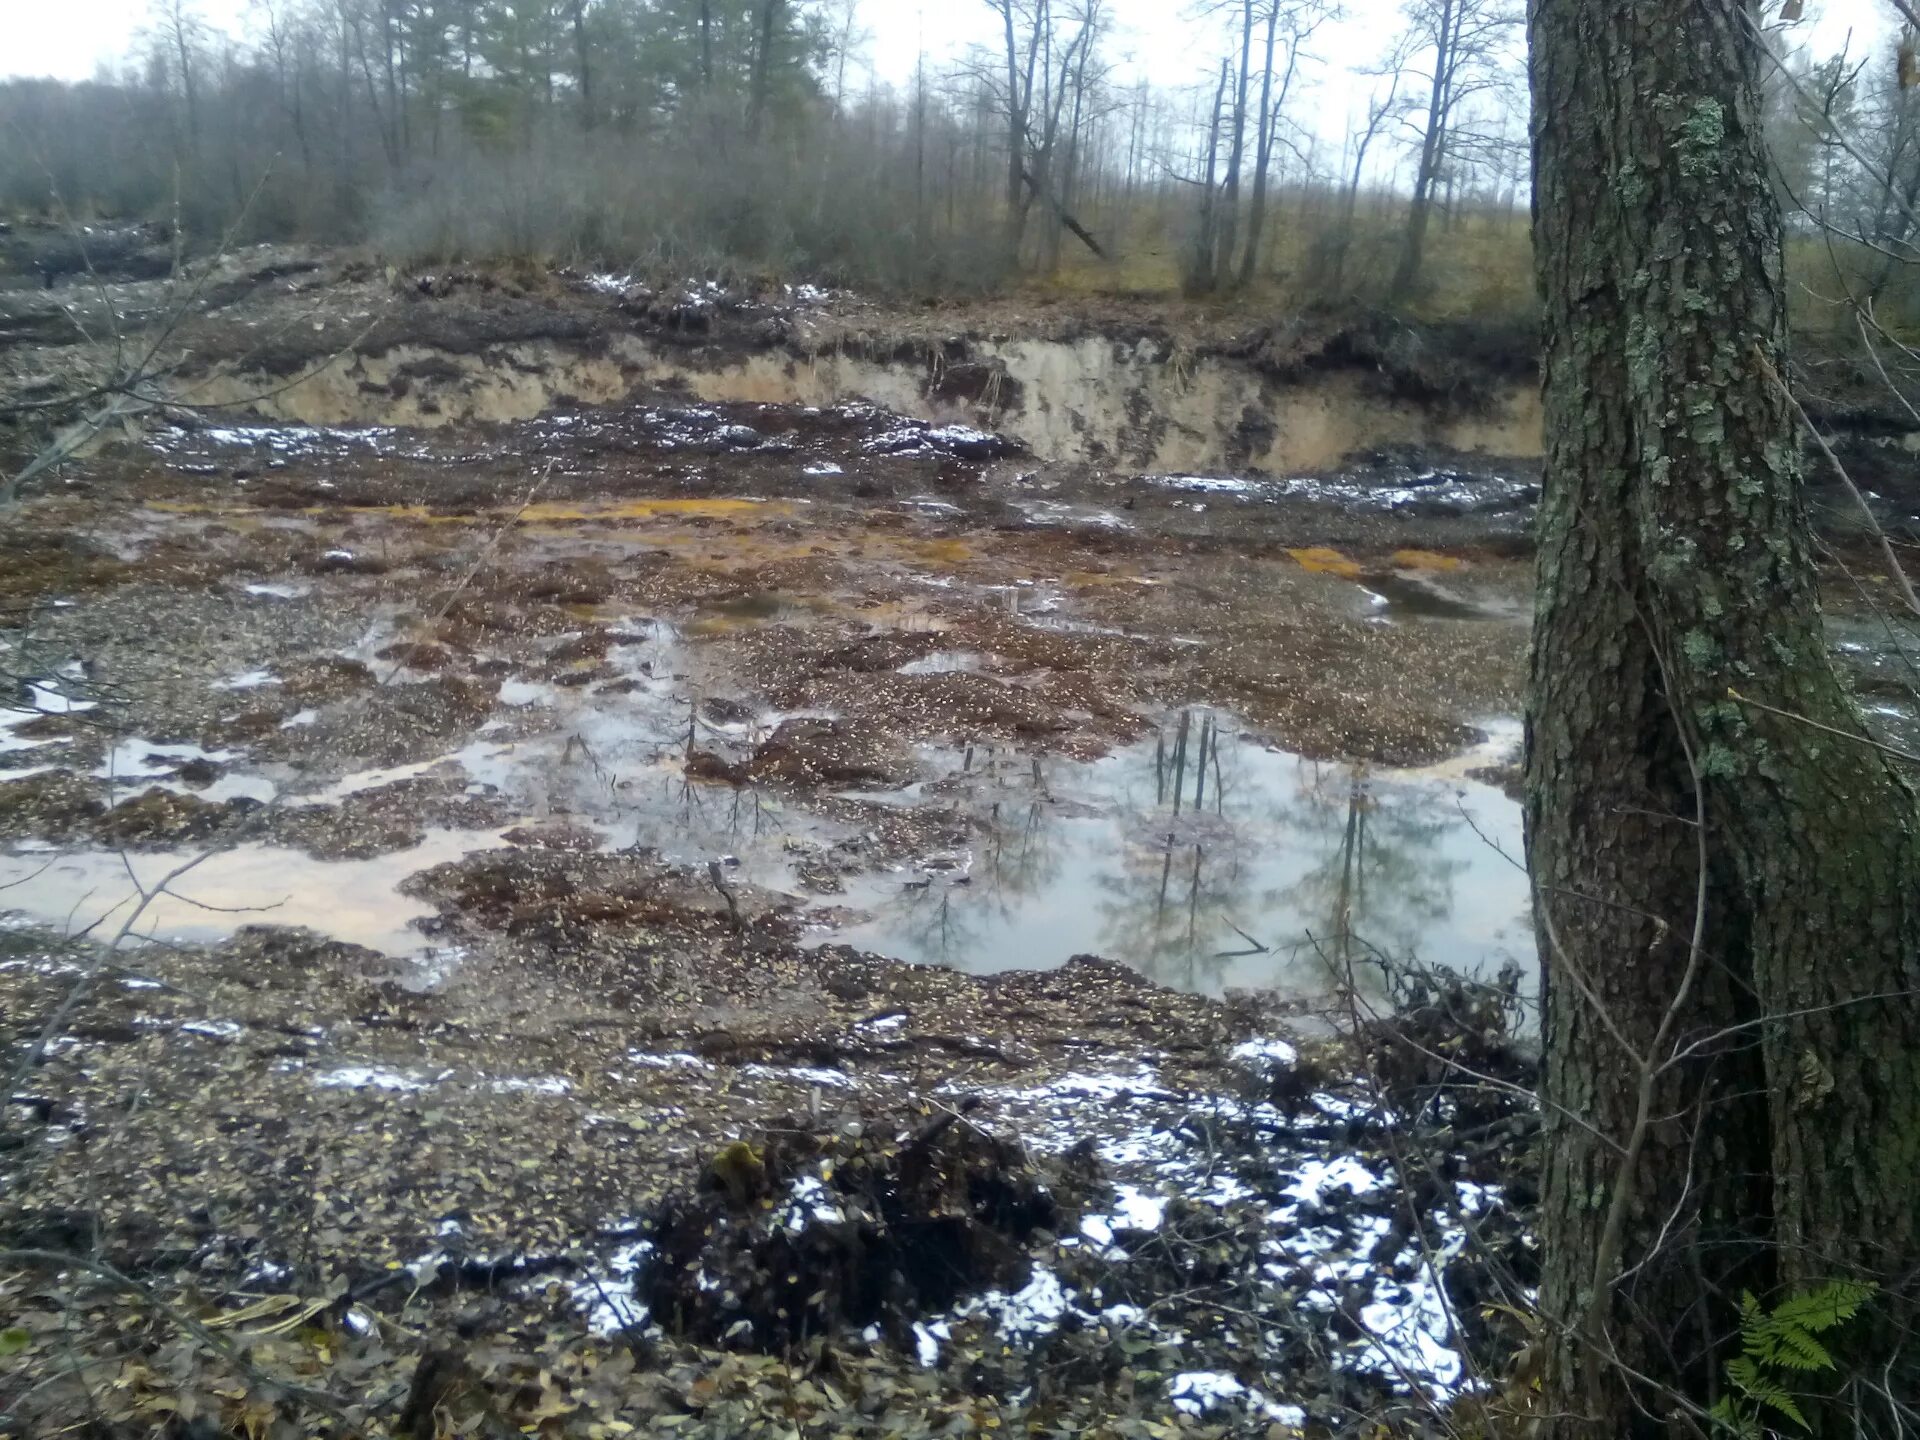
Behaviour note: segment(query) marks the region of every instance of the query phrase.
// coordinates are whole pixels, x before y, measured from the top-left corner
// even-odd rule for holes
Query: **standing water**
[[[1488,746],[1446,767],[1399,772],[1317,761],[1266,748],[1209,713],[1190,712],[1155,738],[1087,764],[1043,759],[1007,751],[943,752],[944,777],[883,798],[884,804],[950,805],[963,814],[976,838],[963,852],[929,856],[908,870],[871,881],[853,893],[870,917],[827,938],[907,960],[981,972],[1050,968],[1084,952],[1119,960],[1172,987],[1211,993],[1237,988],[1274,988],[1300,996],[1320,995],[1350,964],[1364,986],[1385,962],[1436,965],[1488,981],[1516,968],[1530,992],[1533,942],[1518,805],[1466,771],[1511,749],[1511,726],[1501,726]]]

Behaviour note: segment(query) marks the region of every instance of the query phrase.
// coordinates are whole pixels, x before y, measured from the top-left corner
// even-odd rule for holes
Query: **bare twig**
[[[1696,901],[1686,967],[1640,1062],[1633,1121],[1615,1180],[1599,1240],[1595,1248],[1589,1305],[1582,1327],[1589,1342],[1599,1348],[1603,1341],[1621,1266],[1621,1252],[1626,1222],[1636,1194],[1638,1164],[1652,1126],[1656,1087],[1665,1070],[1660,1059],[1691,995],[1703,965],[1709,894],[1710,867],[1706,788],[1692,742],[1675,707],[1675,728],[1695,797]],[[1648,626],[1652,650],[1669,696],[1673,694],[1672,680],[1660,647]],[[1664,929],[1655,936],[1655,946],[1665,943]]]
[[[354,1430],[360,1429],[339,1400],[329,1394],[274,1375],[255,1366],[229,1341],[189,1314],[155,1294],[151,1288],[102,1260],[72,1252],[31,1248],[0,1249],[0,1260],[15,1264],[81,1269],[132,1297],[219,1354],[257,1384],[315,1406]]]
[[[46,1045],[55,1036],[90,989],[106,962],[103,955],[85,971],[50,1015],[10,1077],[4,1093],[11,1094],[19,1090],[44,1054]],[[140,896],[138,903],[122,923],[106,950],[109,955],[121,944],[147,909],[174,882],[218,852],[207,851],[175,867],[150,889],[136,885]]]
[[[1823,733],[1864,745],[1911,764],[1920,765],[1920,756],[1864,735],[1858,735],[1752,698],[1730,688],[1727,696],[1738,703],[1801,724]]]
[[[745,925],[736,893],[727,881],[720,860],[710,860],[708,864],[708,872],[711,883],[726,903],[733,928],[737,931],[744,930]]]
[[[536,501],[547,485],[557,462],[550,458],[545,470],[517,509],[495,531],[467,571],[463,574],[429,624],[429,631],[445,619],[460,596],[492,556],[505,536]],[[383,687],[391,682],[405,665],[404,655],[397,659],[381,683]]]
[[[1867,501],[1826,439],[1813,424],[1800,402],[1783,378],[1756,345],[1753,354],[1757,365],[1788,402],[1801,424],[1811,436],[1857,505],[1870,530],[1880,545],[1890,577],[1899,588],[1909,611],[1920,616],[1920,598],[1901,566],[1889,540]]]

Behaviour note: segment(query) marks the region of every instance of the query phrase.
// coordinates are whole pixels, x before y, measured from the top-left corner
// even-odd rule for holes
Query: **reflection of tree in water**
[[[963,885],[937,869],[907,885],[882,914],[925,962],[959,966],[981,955],[987,928],[1013,914],[1020,900],[1053,884],[1061,870],[1052,807],[1047,802],[1038,762],[1007,752],[969,750],[962,774],[974,796],[973,818],[982,831]],[[1003,957],[1018,961],[1029,957]]]
[[[1100,875],[1101,952],[1120,958],[1160,982],[1187,989],[1217,988],[1229,964],[1253,945],[1241,928],[1248,913],[1259,911],[1258,897],[1249,893],[1258,846],[1248,811],[1258,800],[1241,764],[1239,747],[1222,748],[1222,732],[1210,712],[1184,711],[1172,735],[1161,734],[1138,782],[1139,801],[1122,808],[1119,869]]]
[[[1232,966],[1271,952],[1274,982],[1283,981],[1294,957],[1314,944],[1334,958],[1375,948],[1402,958],[1417,952],[1422,933],[1452,914],[1454,879],[1465,866],[1442,848],[1452,822],[1434,794],[1418,787],[1376,787],[1360,767],[1297,762],[1297,780],[1283,788],[1272,783],[1273,756],[1234,742],[1208,714],[1188,712],[1143,761],[1147,771],[1133,785],[1141,799],[1124,817],[1124,850],[1118,868],[1101,876],[1102,948],[1164,983],[1187,988],[1218,988]],[[1279,845],[1310,860],[1299,880],[1281,886],[1261,885]],[[1289,917],[1285,933],[1275,933],[1276,911]]]
[[[619,820],[633,827],[635,847],[648,846],[668,836],[704,859],[721,857],[730,851],[750,848],[773,837],[779,815],[756,786],[724,786],[695,781],[679,774],[656,772],[615,792]]]
[[[939,789],[953,795],[976,828],[964,884],[934,857],[882,907],[876,920],[905,951],[924,961],[964,966],[1045,964],[1078,950],[1097,950],[1167,984],[1195,990],[1217,990],[1227,979],[1281,984],[1300,975],[1309,940],[1330,956],[1379,950],[1401,958],[1417,953],[1425,933],[1452,915],[1454,883],[1467,863],[1445,849],[1456,820],[1443,792],[1427,787],[1374,784],[1360,768],[1304,762],[1246,743],[1205,711],[1191,711],[1152,745],[1074,771],[1076,784],[1094,787],[1095,810],[1052,796],[1038,760],[1012,751],[977,751]],[[1026,933],[1038,920],[1050,954],[996,953],[1003,936]]]
[[[1304,765],[1299,790],[1287,810],[1287,823],[1305,842],[1309,852],[1326,855],[1285,892],[1284,900],[1302,917],[1300,934],[1276,938],[1288,953],[1316,953],[1342,977],[1351,971],[1377,978],[1379,960],[1418,961],[1423,934],[1452,915],[1455,880],[1467,863],[1449,854],[1446,843],[1456,821],[1444,807],[1442,793],[1424,787],[1376,785],[1361,766]]]

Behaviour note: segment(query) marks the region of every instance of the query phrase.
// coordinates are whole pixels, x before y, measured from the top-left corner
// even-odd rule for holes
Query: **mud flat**
[[[1134,330],[1013,332],[998,313],[934,357],[853,300],[797,297],[696,324],[708,305],[562,276],[543,293],[305,272],[237,292],[207,319],[194,397],[257,401],[225,413],[183,407],[77,462],[0,532],[0,1029],[21,1076],[0,1133],[0,1243],[42,1256],[0,1269],[7,1403],[49,1434],[110,1374],[104,1434],[184,1411],[304,1433],[399,1433],[437,1410],[540,1433],[916,1433],[1043,1427],[1099,1434],[1331,1432],[1415,1418],[1498,1395],[1531,1283],[1530,940],[1514,785],[1534,416],[1497,375],[1449,399],[1405,366],[1385,383]],[[304,314],[366,344],[272,396],[243,385],[312,368],[316,341],[268,341]],[[151,1297],[244,1339],[247,1358],[154,1322]],[[1835,639],[1864,678],[1898,658],[1858,616]],[[5,357],[18,376],[62,350],[30,325]],[[117,1289],[58,1257],[81,1251],[143,1286]],[[74,1378],[43,1383],[56,1345]]]

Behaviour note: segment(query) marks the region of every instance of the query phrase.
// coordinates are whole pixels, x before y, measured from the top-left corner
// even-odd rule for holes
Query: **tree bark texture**
[[[1786,324],[1780,220],[1769,177],[1744,0],[1531,0],[1536,252],[1544,315],[1547,463],[1540,515],[1527,760],[1529,853],[1547,982],[1542,1310],[1550,1330],[1543,1412],[1552,1435],[1654,1434],[1676,1403],[1705,1404],[1720,1376],[1740,1289],[1802,1291],[1841,1274],[1867,1274],[1889,1288],[1871,1311],[1884,1347],[1901,1321],[1900,1286],[1920,1247],[1920,855],[1913,794],[1886,756],[1858,737],[1861,718],[1827,656],[1792,413],[1782,389]],[[1626,1176],[1620,1159],[1635,1126],[1640,1067],[1687,973],[1697,891],[1696,768],[1706,823],[1705,961],[1655,1064],[1688,1047],[1691,1059],[1660,1072],[1644,1148]],[[1631,1201],[1617,1258],[1596,1264],[1611,1199],[1624,1182]]]

